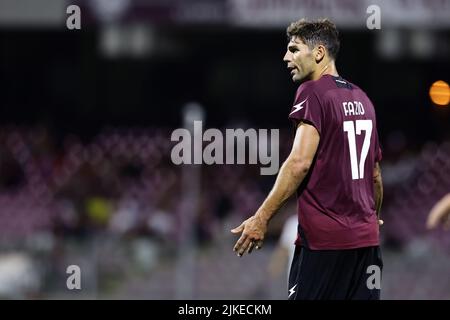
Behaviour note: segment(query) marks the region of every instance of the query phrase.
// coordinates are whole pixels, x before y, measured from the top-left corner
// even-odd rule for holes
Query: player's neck
[[[326,63],[325,63],[321,66],[319,66],[317,70],[313,73],[312,78],[312,80],[316,80],[320,79],[323,75],[326,75],[339,76],[335,64],[333,60],[331,60]]]

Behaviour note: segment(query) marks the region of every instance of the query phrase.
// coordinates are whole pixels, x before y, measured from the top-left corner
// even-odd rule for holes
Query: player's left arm
[[[373,177],[374,186],[375,200],[375,207],[379,223],[379,225],[383,225],[383,220],[381,220],[380,216],[381,208],[383,200],[383,187],[381,171],[380,165],[377,161],[374,168]]]
[[[446,230],[450,230],[450,192],[434,205],[428,216],[427,221],[427,228],[432,229],[436,227],[440,224],[442,224]]]
[[[293,146],[289,155],[281,167],[274,185],[268,196],[255,214],[245,221],[239,226],[231,231],[236,234],[242,232],[241,236],[234,246],[234,249],[240,257],[246,252],[251,253],[255,245],[258,250],[262,245],[269,221],[289,198],[297,189],[307,174],[312,163],[319,144],[320,138],[319,133],[315,127],[301,121],[297,128]]]

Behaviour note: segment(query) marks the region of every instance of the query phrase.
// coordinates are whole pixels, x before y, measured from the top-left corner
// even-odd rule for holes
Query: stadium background
[[[285,27],[299,17],[330,17],[341,31],[341,50],[336,64],[340,75],[362,87],[375,104],[384,156],[382,164],[385,193],[383,208],[382,244],[385,264],[382,286],[382,299],[450,299],[450,232],[425,230],[425,219],[433,204],[450,190],[450,108],[433,105],[427,92],[435,80],[450,82],[450,1],[272,1],[264,0],[164,1],[122,0],[106,1],[0,0],[0,296],[4,298],[173,299],[285,299],[285,273],[274,276],[267,270],[285,219],[296,210],[292,200],[272,222],[264,249],[245,258],[237,258],[231,250],[236,238],[228,231],[255,210],[274,182],[274,176],[260,176],[258,165],[174,166],[170,159],[170,133],[183,125],[183,112],[190,104],[202,107],[206,128],[280,128],[281,162],[290,148],[291,130],[287,117],[296,89],[282,60],[286,46]],[[66,7],[72,3],[81,6],[81,30],[66,29]],[[80,265],[82,291],[66,289],[67,266]],[[376,3],[381,9],[381,30],[370,30],[366,27],[367,7]]]

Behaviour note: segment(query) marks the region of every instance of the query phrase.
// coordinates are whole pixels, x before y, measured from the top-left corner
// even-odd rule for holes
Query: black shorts
[[[296,246],[289,276],[288,300],[315,300],[319,299],[332,300],[348,300],[352,299],[361,300],[380,300],[381,276],[383,265],[380,248],[378,246],[344,250],[312,250],[300,246]]]

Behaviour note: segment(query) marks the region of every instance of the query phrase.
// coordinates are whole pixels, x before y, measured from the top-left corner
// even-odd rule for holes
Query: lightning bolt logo
[[[308,98],[307,98],[301,102],[300,103],[293,106],[294,110],[288,115],[290,115],[297,112],[303,108],[304,106],[302,105],[306,102]]]
[[[297,284],[296,284],[290,289],[289,290],[289,294],[288,298],[293,294],[295,293],[295,289],[297,286]]]

